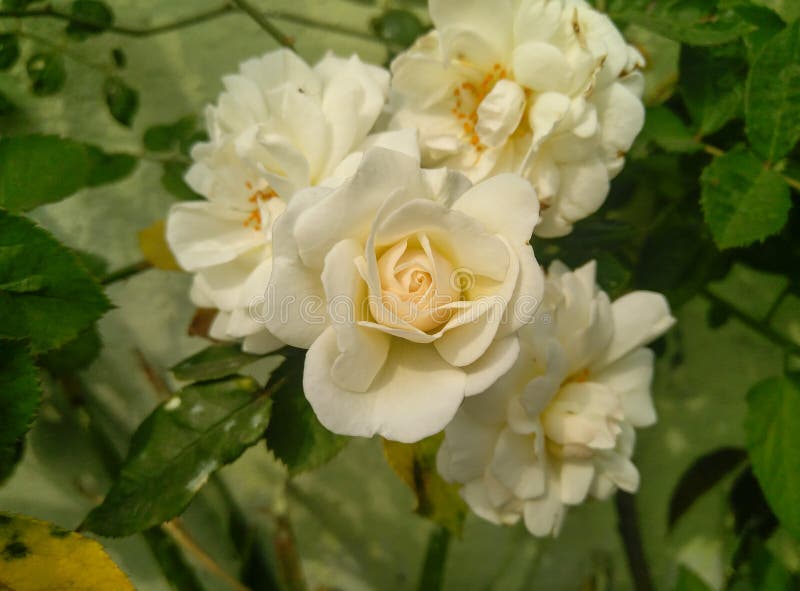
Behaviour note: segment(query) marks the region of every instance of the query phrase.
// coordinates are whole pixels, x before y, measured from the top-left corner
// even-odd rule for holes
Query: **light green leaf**
[[[716,243],[721,249],[744,246],[778,233],[786,223],[791,203],[789,188],[778,174],[767,168],[747,149],[739,147],[715,159],[704,171],[701,178],[702,190],[701,202],[705,218]]]
[[[642,53],[646,61],[645,65],[642,69],[645,81],[645,87],[642,99],[646,106],[651,106],[663,103],[672,96],[677,85],[678,79],[678,61],[681,47],[679,43],[639,26],[631,25],[624,32],[627,40]]]
[[[436,469],[436,455],[444,435],[441,433],[412,444],[383,440],[384,452],[389,465],[414,493],[417,501],[414,511],[447,529],[454,534],[460,536],[467,511],[466,504],[460,496],[456,485],[444,481]]]
[[[747,394],[748,412],[745,425],[747,446],[754,471],[769,504],[784,528],[800,539],[800,430],[797,423],[800,412],[800,378],[796,375],[771,378],[756,384]]]
[[[51,235],[28,219],[0,210],[0,285],[17,285],[16,291],[0,291],[0,338],[30,339],[33,353],[41,353],[60,346],[76,337],[100,318],[110,305],[102,290],[74,253],[57,242]],[[19,290],[26,281],[29,287],[40,286],[34,291]]]
[[[660,0],[656,3],[649,0],[615,0],[610,3],[608,12],[614,18],[642,26],[671,39],[691,45],[715,45],[730,42],[753,30],[755,27],[743,19],[731,8],[722,5],[716,0]]]
[[[177,379],[187,381],[197,381],[217,379],[229,376],[237,373],[244,367],[256,361],[261,357],[243,352],[239,345],[225,344],[214,344],[175,365],[171,370]]]
[[[4,549],[0,556],[0,589],[12,591],[135,591],[134,587],[122,571],[113,563],[100,544],[71,531],[65,530],[53,524],[17,515],[0,514],[0,544]]]
[[[680,72],[680,89],[683,100],[696,126],[697,134],[702,137],[713,134],[731,120],[741,115],[744,90],[743,81],[746,75],[748,67],[743,48],[739,43],[713,48],[696,48],[688,46],[681,47]]]
[[[337,435],[326,429],[316,417],[304,394],[302,385],[304,354],[297,351],[288,351],[286,360],[272,374],[270,382],[276,390],[273,400],[272,418],[266,432],[266,440],[267,446],[281,462],[285,464],[292,475],[313,469],[326,463],[338,454],[348,442],[349,438]]]
[[[659,106],[648,110],[640,141],[651,141],[666,151],[671,152],[685,153],[696,152],[702,148],[701,144],[697,141],[682,120],[669,109],[663,106]]]
[[[240,375],[228,379],[189,386],[160,406],[140,425],[133,437],[130,450],[117,479],[101,504],[88,515],[81,528],[107,537],[125,536],[148,529],[180,515],[212,474],[221,467],[235,460],[262,437],[269,420],[271,402],[267,391],[260,389],[254,380]]]
[[[0,340],[0,481],[4,480],[10,473],[19,458],[19,449],[38,409],[41,395],[38,374],[27,346],[23,341],[8,341]]]
[[[90,168],[90,161],[84,146],[74,141],[53,136],[30,135],[0,138],[0,169],[3,173],[0,177],[0,205],[11,211],[26,211],[40,205],[60,200],[85,186]]]
[[[752,65],[747,82],[745,101],[746,127],[747,135],[755,151],[768,162],[776,162],[785,156],[800,139],[800,22],[796,22],[765,44],[763,49]]]

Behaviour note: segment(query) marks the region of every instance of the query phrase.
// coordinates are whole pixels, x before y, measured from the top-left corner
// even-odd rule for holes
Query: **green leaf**
[[[715,159],[703,172],[701,178],[702,192],[701,201],[705,219],[717,244],[721,249],[744,246],[778,233],[786,223],[791,205],[790,191],[782,178],[772,170],[765,168],[756,156],[743,147],[739,147]]]
[[[627,41],[638,49],[646,59],[645,66],[641,69],[644,76],[645,87],[642,99],[646,106],[651,106],[663,103],[672,96],[677,85],[678,79],[678,63],[681,44],[642,27],[631,25],[624,31]]]
[[[681,567],[676,585],[673,591],[711,591],[711,588],[701,579],[691,571],[685,567]]]
[[[41,395],[38,374],[27,346],[23,341],[10,341],[0,340],[0,482],[10,474],[19,458],[19,451],[25,436],[33,420],[39,405]]]
[[[0,547],[5,548],[0,555],[0,588],[12,591],[40,591],[44,590],[61,591],[135,591],[134,587],[123,572],[114,563],[99,543],[73,532],[62,529],[54,524],[17,515],[0,514]]]
[[[50,351],[39,358],[40,365],[55,375],[62,375],[72,373],[86,368],[96,359],[100,352],[102,346],[102,342],[96,328],[92,326],[77,337],[57,349]]]
[[[7,97],[0,91],[0,117],[6,116],[11,114],[17,111],[17,106]]]
[[[78,40],[83,40],[92,35],[100,34],[109,28],[113,24],[114,16],[111,8],[104,2],[97,0],[74,0],[72,4],[70,12],[71,20],[66,29],[68,35]]]
[[[597,280],[599,284],[609,295],[613,300],[622,295],[628,290],[632,277],[632,270],[615,255],[607,251],[602,251],[596,256],[597,268]]]
[[[734,6],[735,11],[746,21],[756,27],[754,31],[744,36],[743,40],[747,48],[749,62],[753,62],[765,44],[774,36],[785,28],[785,23],[778,14],[769,8],[753,4],[748,0],[740,0],[740,3]]]
[[[686,46],[681,47],[680,72],[680,87],[682,98],[695,124],[698,136],[704,137],[718,130],[731,120],[741,115],[744,90],[744,81],[748,66],[741,44],[736,43],[714,48],[698,48]]]
[[[266,432],[266,445],[282,463],[287,466],[289,473],[293,475],[316,468],[328,462],[340,452],[348,442],[349,438],[334,434],[324,427],[316,417],[304,394],[302,385],[304,354],[294,351],[288,351],[286,360],[273,373],[269,382],[276,391],[273,397],[272,418]]]
[[[371,24],[376,35],[386,42],[403,47],[409,47],[420,36],[425,32],[425,26],[415,14],[409,11],[400,9],[389,9],[379,16],[374,18]]]
[[[722,44],[732,41],[754,29],[753,25],[744,20],[731,8],[722,5],[716,0],[660,0],[656,3],[649,0],[615,0],[610,3],[608,12],[614,18],[642,26],[671,39],[690,45],[713,45]]]
[[[407,444],[393,441],[383,440],[384,452],[388,463],[398,476],[409,486],[416,498],[416,513],[431,520],[460,537],[468,507],[458,493],[458,487],[443,480],[436,469],[436,455],[443,438],[443,432],[412,444]]]
[[[66,82],[67,74],[63,58],[60,55],[52,53],[38,53],[30,57],[26,65],[27,73],[30,81],[32,93],[37,96],[49,96],[57,93],[62,89]]]
[[[106,104],[112,117],[117,121],[126,127],[130,127],[137,112],[139,107],[139,99],[138,92],[130,87],[120,78],[116,76],[109,76],[104,83],[104,93]]]
[[[20,55],[19,41],[17,35],[9,33],[0,35],[0,71],[7,70],[14,66]]]
[[[193,191],[184,180],[184,176],[186,171],[186,165],[178,162],[166,162],[163,166],[163,170],[161,178],[161,183],[164,189],[175,197],[180,200],[193,200],[202,199],[202,197]]]
[[[87,145],[86,148],[89,161],[90,170],[86,181],[86,186],[93,187],[113,183],[123,179],[130,175],[136,168],[139,161],[136,157],[128,154],[120,154],[106,153],[96,147]]]
[[[74,141],[53,136],[30,135],[0,138],[0,167],[3,171],[0,181],[0,205],[12,211],[26,211],[43,204],[58,201],[82,188],[86,183],[90,168],[90,161],[84,146]]]
[[[651,141],[668,152],[685,153],[695,152],[701,149],[701,145],[679,117],[666,107],[658,106],[648,110],[644,128],[639,141]]]
[[[754,386],[747,395],[748,411],[745,425],[747,445],[755,474],[770,506],[786,529],[800,539],[800,430],[797,423],[800,412],[800,377],[795,375],[766,379]]]
[[[668,529],[672,529],[677,521],[692,507],[697,500],[743,463],[747,456],[746,451],[739,448],[725,447],[710,452],[700,457],[692,463],[682,475],[672,494],[669,506]]]
[[[0,210],[0,284],[9,284],[41,276],[41,285],[34,293],[0,291],[0,338],[30,339],[33,352],[38,354],[60,346],[76,337],[100,318],[110,305],[102,290],[74,253],[57,242],[51,235],[28,219]]]
[[[175,365],[171,370],[177,379],[187,381],[194,381],[211,380],[230,376],[237,373],[244,367],[258,360],[260,356],[249,354],[241,351],[240,345],[220,344],[210,346]]]
[[[797,22],[768,41],[753,64],[747,81],[745,101],[746,128],[747,136],[757,154],[769,162],[776,162],[785,156],[800,139],[800,22]]]
[[[157,152],[166,152],[175,149],[183,141],[191,137],[196,133],[197,121],[195,115],[189,115],[172,123],[152,126],[145,131],[143,138],[143,143],[145,148],[150,151]]]
[[[193,385],[181,390],[171,399],[157,408],[139,427],[133,437],[130,450],[119,475],[102,504],[88,515],[81,528],[105,536],[126,536],[155,526],[181,514],[212,473],[222,466],[235,460],[261,438],[269,420],[271,401],[267,391],[261,390],[253,379],[239,376],[223,380]]]
[[[2,0],[2,4],[3,8],[10,10],[21,10],[27,8],[31,4],[42,0]]]

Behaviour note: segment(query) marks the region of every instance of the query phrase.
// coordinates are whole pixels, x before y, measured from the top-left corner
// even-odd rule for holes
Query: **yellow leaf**
[[[140,249],[145,259],[157,269],[172,271],[181,270],[170,249],[166,241],[165,232],[165,224],[164,219],[156,222],[152,225],[142,230],[138,233]]]
[[[4,591],[136,591],[129,580],[107,555],[99,543],[49,523],[25,517],[0,513],[0,589]]]
[[[458,493],[458,487],[443,480],[436,469],[436,454],[443,438],[441,433],[412,444],[406,444],[393,441],[383,440],[384,453],[389,465],[414,493],[417,501],[415,512],[442,526],[454,534],[460,536],[467,508],[465,503]]]

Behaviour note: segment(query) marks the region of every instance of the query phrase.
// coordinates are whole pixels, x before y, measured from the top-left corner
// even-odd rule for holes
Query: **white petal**
[[[390,337],[383,333],[357,324],[367,312],[364,306],[367,296],[367,288],[355,265],[355,259],[361,255],[361,249],[356,241],[344,240],[334,246],[326,258],[322,276],[330,321],[336,332],[339,354],[331,369],[331,379],[339,386],[347,391],[366,392],[383,365],[389,350]]]
[[[446,426],[444,439],[437,454],[437,469],[446,481],[465,483],[480,477],[484,472],[492,456],[499,430],[487,426],[477,421],[470,414],[463,412],[458,412],[450,423]]]
[[[608,194],[610,186],[605,165],[599,160],[586,161],[588,162],[565,164],[560,167],[561,183],[557,207],[560,214],[568,220],[577,221],[589,216],[600,208]]]
[[[555,91],[560,92],[567,91],[571,80],[571,69],[563,52],[558,48],[550,43],[536,42],[528,42],[516,47],[514,51],[513,64],[515,78],[523,85],[537,92]]]
[[[594,99],[599,115],[601,134],[601,141],[609,157],[628,151],[644,124],[645,111],[642,102],[629,90],[623,84],[612,84],[611,86],[596,95]]]
[[[668,302],[664,296],[656,292],[638,291],[623,296],[613,302],[612,309],[614,324],[614,336],[604,356],[592,364],[596,368],[600,368],[615,361],[634,349],[651,342],[666,332],[675,323],[675,319],[671,315]]]
[[[442,430],[455,414],[464,396],[464,373],[443,362],[428,345],[418,345],[395,339],[383,368],[367,392],[357,393],[344,390],[333,383],[330,377],[330,371],[339,353],[334,328],[329,328],[316,340],[307,354],[304,373],[304,391],[320,422],[328,429],[338,434],[369,437],[378,434],[388,439],[411,443]]]
[[[651,392],[651,385],[653,374],[653,352],[646,348],[638,348],[593,375],[592,379],[602,383],[616,392],[620,397],[625,418],[635,427],[646,427],[656,423],[656,413],[653,403]]]
[[[478,120],[475,130],[483,145],[493,147],[502,146],[517,128],[522,118],[526,104],[526,97],[522,88],[512,80],[502,79],[497,82],[489,93],[481,102],[477,110]]]
[[[530,435],[520,435],[506,428],[501,434],[497,441],[495,451],[490,467],[492,474],[519,498],[524,499],[539,497],[545,493],[546,487],[546,469],[542,462],[542,458],[537,458],[534,446],[534,438]]]
[[[512,174],[501,174],[477,184],[459,197],[452,206],[454,210],[463,212],[479,220],[488,231],[505,236],[515,246],[528,243],[538,220],[539,210],[539,202],[532,186],[519,176]]]
[[[469,31],[488,43],[496,53],[496,57],[505,57],[510,53],[513,28],[513,9],[511,0],[497,0],[493,2],[486,2],[482,0],[432,0],[429,4],[429,11],[433,22],[437,29],[441,31],[452,29]]]
[[[576,505],[582,503],[588,494],[595,475],[595,466],[589,461],[564,461],[561,466],[560,479],[560,485],[561,501],[568,505]]]
[[[242,350],[247,353],[262,355],[274,352],[284,346],[284,343],[278,339],[267,330],[263,330],[248,336],[243,340]]]
[[[231,261],[239,255],[264,242],[263,234],[244,224],[248,215],[217,204],[197,201],[174,204],[170,210],[167,221],[166,236],[169,245],[180,265],[189,272]]]
[[[483,393],[513,366],[519,355],[519,342],[517,336],[513,335],[494,342],[477,361],[462,368],[466,374],[466,387],[465,396],[471,396]]]

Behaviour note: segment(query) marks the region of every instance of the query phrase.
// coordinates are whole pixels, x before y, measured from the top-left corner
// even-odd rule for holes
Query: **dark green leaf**
[[[165,152],[170,151],[178,147],[181,142],[193,136],[196,131],[197,122],[195,115],[190,115],[180,119],[173,123],[169,124],[156,125],[147,129],[143,137],[143,144],[147,150],[155,152]]]
[[[667,152],[696,152],[702,148],[701,144],[695,139],[690,131],[679,117],[666,107],[660,106],[648,110],[645,125],[639,141],[651,141]]]
[[[713,48],[698,48],[686,46],[681,47],[680,72],[680,90],[685,104],[694,122],[698,135],[704,137],[717,131],[731,120],[741,115],[744,90],[744,81],[748,67],[742,45],[737,43]]]
[[[121,78],[114,76],[109,76],[104,83],[104,90],[105,100],[110,113],[114,119],[126,127],[130,127],[137,112],[139,107],[139,99],[138,92],[126,84]]]
[[[753,25],[756,29],[744,37],[744,42],[747,48],[748,58],[752,63],[768,40],[785,28],[785,23],[777,13],[765,6],[760,6],[752,3],[748,0],[740,0],[740,3],[735,5],[735,10],[744,20]]]
[[[0,482],[8,477],[19,458],[22,443],[38,408],[41,394],[38,375],[25,342],[0,340]]]
[[[697,500],[743,463],[747,456],[746,450],[738,448],[725,447],[715,450],[704,455],[693,462],[682,475],[672,494],[669,507],[668,524],[668,529],[672,529],[677,521],[688,511]]]
[[[260,390],[256,382],[250,378],[236,376],[224,380],[193,385],[182,390],[155,410],[139,427],[133,437],[130,450],[119,475],[102,504],[88,515],[81,528],[101,535],[113,537],[131,535],[169,520],[181,514],[212,473],[222,466],[235,460],[248,448],[261,438],[269,420],[271,400],[265,391]]]
[[[116,67],[121,69],[126,67],[127,63],[127,58],[125,52],[120,48],[114,48],[111,53],[112,59]]]
[[[97,281],[100,281],[106,274],[108,270],[108,262],[100,256],[95,254],[80,250],[74,250],[81,263]]]
[[[729,502],[734,518],[734,532],[740,536],[754,536],[766,540],[775,530],[778,525],[777,520],[766,500],[759,484],[752,471],[752,467],[748,466],[734,481],[729,497]]]
[[[244,367],[260,359],[260,357],[243,352],[238,345],[219,344],[210,346],[175,365],[171,370],[177,379],[187,381],[198,381],[211,380],[226,377],[237,373]]]
[[[97,0],[74,0],[72,4],[70,14],[71,20],[66,29],[68,35],[76,39],[81,40],[88,38],[89,36],[101,33],[106,30],[113,24],[114,16],[110,7],[104,2]]]
[[[747,245],[778,233],[786,223],[791,205],[790,191],[781,176],[766,167],[747,149],[739,147],[716,159],[703,171],[701,179],[702,189],[701,202],[705,219],[718,246],[722,249]]]
[[[632,270],[619,259],[619,258],[607,251],[602,251],[596,256],[597,268],[597,280],[599,284],[609,295],[613,300],[622,295],[629,289],[632,276]]]
[[[0,284],[10,284],[40,277],[41,285],[35,292],[25,293],[0,291],[0,338],[30,339],[33,353],[41,353],[60,346],[76,337],[100,318],[110,305],[102,290],[74,253],[61,245],[48,233],[28,219],[0,210]]]
[[[409,46],[420,36],[425,32],[425,27],[418,17],[410,11],[398,9],[389,9],[379,16],[373,19],[372,24],[373,29],[377,35],[386,42],[397,45],[404,48]]]
[[[707,321],[709,328],[716,329],[720,328],[726,324],[730,320],[731,316],[729,309],[716,302],[712,302],[708,309],[707,316]]]
[[[754,26],[744,20],[731,8],[722,6],[717,0],[660,0],[656,2],[649,0],[613,0],[609,5],[609,12],[612,17],[642,26],[669,38],[691,45],[716,45],[732,41],[753,30]]]
[[[7,33],[0,35],[0,71],[9,69],[16,63],[20,55],[20,51],[18,37],[14,34]]]
[[[711,588],[701,579],[691,571],[685,567],[681,567],[676,585],[673,591],[711,591]]]
[[[274,371],[270,379],[270,384],[277,390],[273,397],[272,419],[267,429],[266,438],[267,447],[286,465],[292,475],[315,468],[328,462],[340,452],[350,439],[334,434],[321,425],[304,395],[302,384],[304,354],[292,351],[282,365]]]
[[[2,0],[2,4],[3,8],[10,10],[21,10],[27,8],[31,4],[42,1],[40,0]]]
[[[202,197],[196,193],[188,186],[184,180],[184,176],[186,171],[186,165],[176,162],[168,162],[164,164],[161,179],[162,187],[179,200],[193,200],[202,199]]]
[[[93,187],[116,182],[130,175],[135,169],[139,162],[137,158],[128,154],[109,154],[93,146],[86,146],[88,156],[90,160],[90,170],[86,182],[87,186]]]
[[[31,86],[31,92],[37,96],[49,96],[57,93],[62,89],[66,82],[67,74],[63,59],[60,55],[52,53],[37,53],[28,60],[26,67]]]
[[[0,139],[0,167],[3,171],[0,181],[0,205],[12,211],[26,211],[43,204],[58,201],[85,186],[90,171],[90,162],[85,146],[76,142],[54,136],[13,136]]]
[[[795,375],[768,379],[754,386],[747,395],[748,411],[746,422],[746,440],[754,471],[769,504],[783,526],[796,537],[800,538],[800,430],[797,423],[800,412],[800,377]]]
[[[785,156],[800,139],[800,22],[796,22],[767,42],[752,66],[747,82],[745,101],[746,123],[747,135],[756,153],[769,162],[776,162]]]
[[[456,485],[447,482],[441,477],[436,469],[436,455],[443,438],[443,432],[412,444],[383,440],[384,453],[389,465],[414,493],[416,500],[415,512],[448,530],[452,534],[460,536],[467,511],[466,504],[460,496]]]
[[[76,338],[57,349],[50,351],[39,358],[40,365],[52,373],[58,375],[72,373],[86,368],[96,359],[100,352],[102,343],[98,333],[96,327],[91,327]]]
[[[0,117],[2,117],[14,113],[17,109],[16,105],[7,97],[0,91]]]

